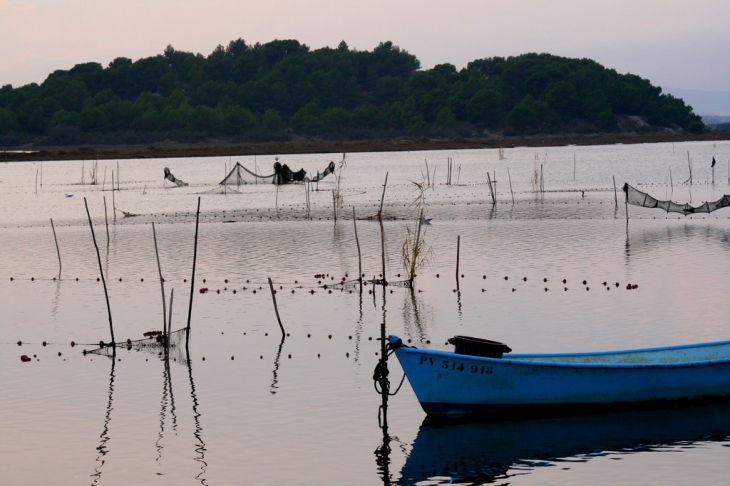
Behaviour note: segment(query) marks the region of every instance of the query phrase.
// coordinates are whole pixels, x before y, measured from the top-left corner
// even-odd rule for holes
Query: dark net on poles
[[[166,341],[162,331],[150,331],[145,333],[145,337],[142,339],[117,343],[117,351],[123,350],[134,351],[141,351],[160,356],[165,356],[165,347]],[[187,357],[185,347],[185,342],[187,330],[185,327],[169,334],[169,346],[168,350],[170,358],[183,363],[187,362]],[[87,354],[93,354],[110,357],[114,356],[114,348],[109,345],[105,345],[87,352]]]
[[[239,186],[249,184],[261,184],[272,183],[274,178],[274,174],[266,175],[262,175],[248,169],[239,163],[238,161],[229,173],[218,185]]]
[[[730,195],[725,195],[716,201],[712,202],[706,202],[698,206],[694,207],[688,204],[681,204],[671,201],[665,201],[659,200],[625,183],[623,187],[628,204],[648,208],[660,208],[668,212],[675,212],[685,215],[697,213],[709,213],[722,208],[730,206]]]
[[[330,162],[328,166],[322,171],[313,176],[308,176],[306,170],[293,171],[286,164],[282,164],[277,161],[273,164],[274,173],[269,175],[263,175],[249,169],[237,162],[233,168],[229,173],[218,185],[237,186],[248,184],[264,184],[271,183],[279,185],[298,183],[302,183],[306,181],[316,182],[322,180],[328,175],[334,172],[335,168],[334,162]]]

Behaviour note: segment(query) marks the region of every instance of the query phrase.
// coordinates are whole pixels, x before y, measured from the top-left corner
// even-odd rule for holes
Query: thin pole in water
[[[617,194],[616,185],[615,176],[613,176],[614,193],[615,197],[615,204],[617,208]]]
[[[166,321],[166,300],[164,288],[164,279],[161,272],[161,266],[159,257],[158,246],[156,236],[155,223],[152,221],[153,236],[156,255],[158,270],[160,279],[162,300],[163,310],[163,331],[168,329]]]
[[[273,287],[273,284],[271,279],[269,276],[268,281],[272,296],[276,317],[282,333],[282,340],[284,340],[286,335],[283,325],[280,318],[276,301],[275,294],[276,293]]]
[[[358,267],[359,271],[358,276],[358,280],[362,287],[362,273],[361,256],[361,252],[358,235],[357,231],[355,211],[355,207],[353,205],[353,221],[355,237],[358,253]]]
[[[113,347],[113,357],[116,357],[116,347],[113,328],[112,317],[107,289],[98,246],[95,237],[92,220],[91,219],[86,199],[84,196],[84,201],[94,244],[96,250],[99,267],[107,305],[111,338],[111,343]]]
[[[112,169],[112,189],[113,205],[113,209],[114,221],[116,221],[116,214],[115,201],[115,197],[114,192],[115,194],[114,183],[114,172]]]
[[[199,220],[200,202],[201,198],[199,196],[196,214],[196,226],[195,230],[194,251],[191,284],[190,300],[189,305],[189,310],[187,322],[186,333],[186,352],[188,349],[190,335],[190,332],[192,309],[194,293],[194,284],[196,264],[197,252],[198,230]]]
[[[62,269],[61,259],[59,246],[57,240],[54,224],[52,218],[50,220],[54,236],[54,240],[56,245],[59,263],[59,277],[60,277]]]
[[[109,246],[110,241],[108,225],[107,206],[105,197],[103,197],[104,202],[105,216],[105,222],[107,237],[107,246]]]
[[[385,242],[384,229],[382,217],[382,209],[384,200],[385,192],[387,185],[388,174],[386,171],[385,183],[384,181],[383,192],[381,198],[380,208],[378,212],[378,217],[380,225],[381,233],[381,249],[382,271],[382,282],[384,286],[387,284],[386,276],[385,257]]]
[[[459,283],[459,264],[460,244],[460,235],[458,235],[457,238],[457,243],[456,264],[456,277],[457,287]]]
[[[170,304],[169,309],[169,317],[167,321],[167,328],[165,344],[166,348],[166,352],[169,353],[169,345],[170,347],[169,337],[171,333],[171,328],[173,303],[174,291],[174,286],[171,290]]]
[[[689,151],[687,151],[688,160],[689,172],[690,175],[689,180],[691,186],[693,184],[692,175],[692,165],[690,157]]]
[[[512,200],[513,205],[515,204],[514,197],[514,195],[511,182],[511,178],[510,173],[508,168],[508,176],[510,188]]]
[[[494,193],[494,191],[492,185],[492,181],[489,172],[487,172],[488,183],[490,192],[490,197],[491,195],[493,205],[496,204],[496,199]]]

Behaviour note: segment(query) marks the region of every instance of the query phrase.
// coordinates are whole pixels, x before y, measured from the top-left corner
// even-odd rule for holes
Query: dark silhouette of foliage
[[[701,119],[680,99],[665,94],[647,80],[632,74],[622,75],[591,60],[532,53],[506,58],[497,57],[474,60],[461,70],[444,63],[423,71],[417,58],[389,41],[380,43],[371,51],[351,50],[344,40],[335,48],[312,49],[296,40],[279,40],[251,45],[239,38],[205,56],[176,50],[169,45],[162,54],[133,61],[120,56],[105,67],[93,61],[51,73],[42,84],[0,88],[0,142],[30,138],[49,143],[80,143],[87,137],[147,141],[165,137],[185,141],[222,137],[244,140],[281,140],[297,135],[354,139],[380,136],[471,135],[486,129],[509,134],[560,133],[575,131],[618,131],[628,116],[642,116],[652,129],[680,129],[695,133],[705,129]]]

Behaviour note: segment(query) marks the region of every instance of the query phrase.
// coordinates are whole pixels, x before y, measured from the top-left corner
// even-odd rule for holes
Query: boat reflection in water
[[[485,484],[509,477],[511,468],[524,472],[543,466],[552,466],[554,461],[566,458],[578,458],[583,461],[599,456],[657,450],[673,446],[687,448],[698,442],[730,441],[730,401],[703,404],[688,404],[667,409],[630,411],[548,419],[493,422],[479,421],[475,418],[447,419],[427,416],[420,428],[401,472],[398,484],[412,484],[428,480],[428,484]]]

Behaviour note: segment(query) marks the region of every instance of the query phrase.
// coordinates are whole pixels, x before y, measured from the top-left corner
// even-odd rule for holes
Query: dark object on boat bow
[[[449,344],[455,345],[455,353],[460,354],[493,358],[502,358],[504,353],[508,353],[512,351],[510,347],[502,343],[494,341],[465,336],[455,336],[447,340]]]

